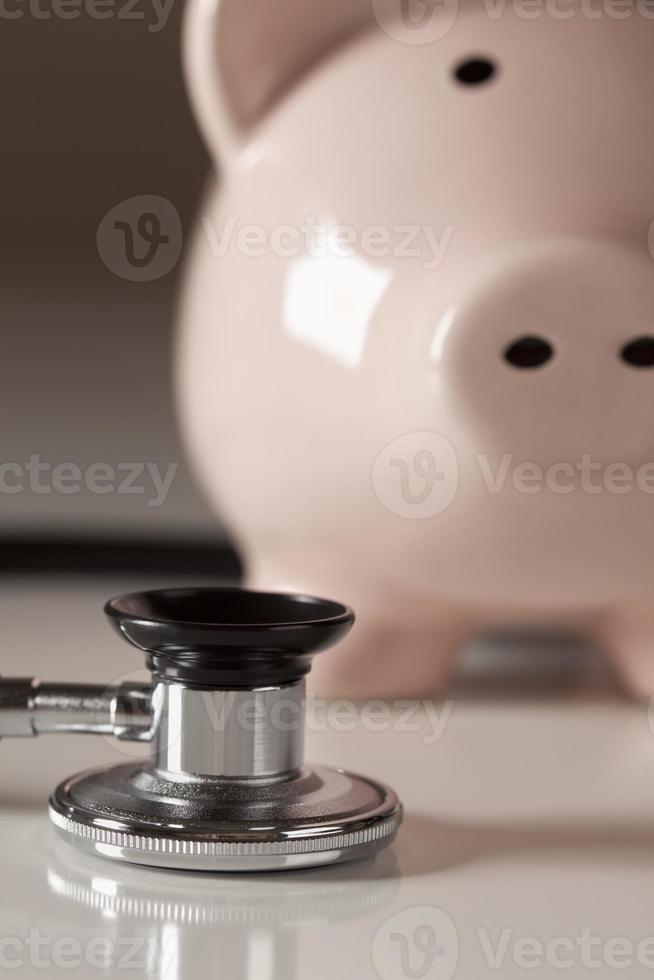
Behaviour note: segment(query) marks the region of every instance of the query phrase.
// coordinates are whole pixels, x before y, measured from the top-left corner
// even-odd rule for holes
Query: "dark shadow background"
[[[102,217],[118,202],[136,195],[153,194],[167,198],[179,212],[186,239],[210,165],[187,103],[179,56],[182,1],[174,0],[164,27],[149,0],[140,0],[129,10],[123,0],[105,0],[101,20],[81,1],[63,11],[78,16],[64,20],[54,0],[5,0],[0,6],[0,115],[3,137],[0,158],[0,251],[2,356],[0,360],[0,462],[25,462],[32,453],[51,464],[70,460],[83,468],[99,461],[181,463],[169,497],[159,509],[148,508],[144,496],[76,494],[0,493],[0,560],[4,566],[31,564],[24,543],[41,550],[44,542],[56,543],[61,558],[70,543],[79,556],[81,543],[112,544],[114,555],[123,546],[196,548],[202,553],[222,542],[220,529],[188,473],[176,429],[170,379],[171,345],[181,265],[153,282],[129,282],[108,269],[98,254],[95,237]]]

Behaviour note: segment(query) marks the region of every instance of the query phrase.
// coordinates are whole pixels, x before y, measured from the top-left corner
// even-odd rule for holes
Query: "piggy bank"
[[[192,103],[216,165],[189,252],[176,360],[178,400],[185,439],[201,482],[244,556],[249,586],[299,590],[343,598],[356,609],[359,622],[338,654],[317,660],[314,673],[321,691],[359,696],[423,696],[442,688],[464,643],[486,630],[508,627],[575,630],[607,649],[633,692],[654,691],[654,278],[652,221],[654,217],[654,6],[605,0],[389,2],[380,0],[191,0],[186,19],[185,58]]]

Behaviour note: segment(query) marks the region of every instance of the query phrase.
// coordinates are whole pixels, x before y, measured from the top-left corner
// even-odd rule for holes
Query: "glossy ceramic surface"
[[[186,64],[195,109],[221,175],[204,200],[188,268],[177,355],[177,387],[185,437],[204,488],[243,549],[251,585],[341,595],[357,609],[358,625],[334,659],[317,664],[316,676],[324,691],[416,695],[442,685],[465,638],[493,624],[558,624],[601,638],[635,691],[654,692],[653,621],[649,608],[654,556],[650,531],[654,488],[654,265],[649,247],[654,216],[652,111],[654,19],[637,3],[618,18],[605,3],[597,16],[574,0],[563,17],[546,4],[530,17],[519,4],[447,3],[417,31],[403,23],[393,4],[193,0],[187,15]]]

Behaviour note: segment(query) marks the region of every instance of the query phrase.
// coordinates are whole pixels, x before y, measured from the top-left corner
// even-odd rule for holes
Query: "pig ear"
[[[189,0],[185,22],[184,53],[187,79],[196,113],[212,150],[223,157],[238,149],[276,101],[320,59],[373,21],[371,0]]]

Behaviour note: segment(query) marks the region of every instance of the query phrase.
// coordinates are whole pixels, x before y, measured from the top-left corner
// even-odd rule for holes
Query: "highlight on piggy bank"
[[[651,516],[654,499],[654,276],[649,232],[654,217],[652,112],[654,19],[645,4],[622,5],[622,16],[592,16],[588,1],[538,7],[465,0],[458,4],[424,5],[423,18],[406,19],[410,5],[353,0],[279,0],[193,0],[187,12],[185,49],[188,84],[195,112],[215,162],[215,176],[200,210],[179,318],[177,392],[184,431],[199,478],[244,555],[250,586],[343,595],[358,611],[358,625],[336,656],[317,665],[317,684],[330,693],[414,695],[436,692],[449,675],[465,642],[488,628],[553,626],[578,630],[609,651],[633,691],[652,694],[654,674],[645,655],[654,637],[649,586],[654,577]]]

